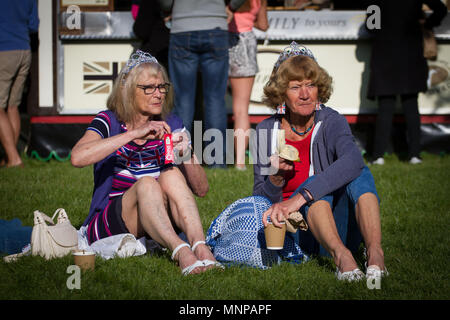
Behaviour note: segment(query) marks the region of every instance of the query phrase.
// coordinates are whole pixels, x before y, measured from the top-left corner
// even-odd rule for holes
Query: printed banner
[[[341,39],[357,39],[361,37],[366,37],[367,33],[364,26],[366,16],[366,12],[362,11],[326,11],[328,10],[314,11],[309,10],[307,11],[268,11],[268,17],[270,26],[266,33],[257,30],[256,32],[258,39],[280,40],[311,39],[317,40],[324,39],[333,39],[337,40]]]

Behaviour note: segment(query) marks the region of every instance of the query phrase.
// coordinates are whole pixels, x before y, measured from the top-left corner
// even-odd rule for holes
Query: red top
[[[288,199],[297,188],[309,177],[310,161],[310,146],[312,134],[310,133],[306,138],[300,141],[293,141],[286,139],[286,144],[294,146],[299,152],[300,162],[294,162],[294,171],[289,172],[285,176],[285,180],[286,182],[282,190],[283,194],[283,200]]]
[[[251,6],[249,10],[242,11],[238,11],[234,13],[234,17],[232,21],[228,25],[230,32],[236,33],[240,33],[252,31],[258,13],[261,7],[261,0],[249,0]],[[243,5],[241,9],[245,6]]]

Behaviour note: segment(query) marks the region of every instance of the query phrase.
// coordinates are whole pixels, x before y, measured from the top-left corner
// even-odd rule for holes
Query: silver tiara
[[[295,41],[291,41],[293,42],[287,47],[280,54],[276,63],[274,67],[275,71],[281,64],[283,62],[289,58],[290,57],[300,55],[308,56],[317,62],[311,50],[302,45],[298,45]]]
[[[143,63],[158,63],[157,59],[150,54],[146,52],[139,50],[136,51],[136,52],[131,55],[122,71],[123,74],[127,74],[135,67]]]

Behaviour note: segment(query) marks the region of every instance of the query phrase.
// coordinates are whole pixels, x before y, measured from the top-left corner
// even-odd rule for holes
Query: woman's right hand
[[[141,126],[135,129],[134,130],[135,139],[150,140],[162,140],[165,134],[171,133],[170,126],[164,121],[153,121],[153,120],[145,123]]]
[[[271,165],[274,169],[275,167],[276,173],[270,176],[269,177],[271,181],[274,185],[281,186],[285,185],[284,184],[284,178],[288,172],[294,170],[294,165],[293,161],[287,160],[282,158],[277,155],[273,155],[270,157]]]
[[[277,227],[282,227],[281,223],[289,218],[290,213],[296,211],[306,202],[304,198],[299,194],[298,194],[286,200],[273,204],[268,210],[263,213],[262,221],[264,226],[267,227],[268,223],[268,217],[270,217],[271,222]]]
[[[110,154],[131,141],[138,139],[155,139],[162,140],[165,133],[171,133],[170,125],[163,121],[148,121],[141,126],[135,129],[131,129],[127,132],[103,139],[99,134],[91,130],[87,130],[81,139],[76,144],[73,148],[71,154],[71,162],[74,167],[82,167],[96,163],[104,159]]]

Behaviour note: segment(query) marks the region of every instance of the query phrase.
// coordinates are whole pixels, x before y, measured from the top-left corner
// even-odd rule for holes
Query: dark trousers
[[[378,97],[379,110],[376,122],[376,126],[373,157],[376,159],[383,156],[387,149],[391,135],[392,124],[395,108],[396,96],[392,95],[393,96],[382,96]],[[420,152],[420,116],[418,108],[418,94],[410,94],[406,95],[401,95],[401,103],[406,123],[408,148],[409,158],[414,157],[418,157]]]
[[[6,220],[0,219],[0,254],[13,254],[20,253],[25,246],[31,242],[32,226],[22,226],[22,222],[17,218],[12,219],[14,220]]]

